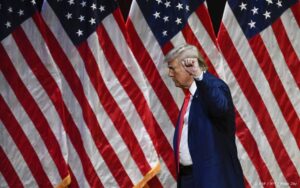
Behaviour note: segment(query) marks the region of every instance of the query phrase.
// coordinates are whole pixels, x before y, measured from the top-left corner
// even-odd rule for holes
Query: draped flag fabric
[[[157,0],[153,1],[143,0],[135,0],[132,3],[126,25],[130,39],[130,46],[142,70],[149,85],[151,109],[157,122],[155,126],[158,145],[156,149],[161,158],[162,170],[158,176],[159,182],[157,180],[149,182],[149,187],[176,187],[176,175],[174,157],[172,146],[172,142],[179,109],[182,104],[183,98],[183,92],[177,88],[167,74],[167,65],[163,62],[165,54],[176,45],[188,42],[197,46],[208,63],[211,73],[222,73],[222,58],[218,51],[216,43],[216,39],[205,2],[202,0],[185,0],[167,1]]]
[[[50,61],[43,64],[42,60],[38,58],[37,53],[46,54],[46,48],[41,49],[36,53],[32,45],[39,45],[37,40],[32,38],[36,33],[30,28],[33,24],[29,23],[31,20],[21,27],[19,25],[25,20],[38,12],[41,7],[41,3],[34,2],[36,1],[19,3],[15,1],[1,1],[0,36],[1,41],[0,50],[0,90],[1,94],[0,99],[0,127],[1,133],[0,146],[0,187],[21,187],[25,186],[40,187],[48,187],[67,184],[70,182],[70,177],[67,164],[68,152],[66,136],[66,132],[63,126],[67,123],[63,112],[63,105],[60,97],[58,88],[61,87],[59,75]],[[52,81],[57,78],[58,84]],[[47,71],[45,66],[49,66]]]
[[[41,1],[29,0],[13,1],[0,0],[0,93],[0,187],[65,187],[69,185],[73,187],[141,187],[160,170],[159,161],[155,149],[156,142],[153,115],[150,110],[147,84],[126,43],[125,24],[115,1],[109,0],[78,1],[72,0],[55,0]]]
[[[300,92],[300,24],[300,0],[283,1],[279,0],[262,0],[258,1],[250,0],[245,1],[235,0],[228,0],[224,13],[218,37],[218,42],[225,59],[224,70],[226,80],[231,89],[237,113],[237,132],[239,151],[246,181],[249,187],[300,187]]]

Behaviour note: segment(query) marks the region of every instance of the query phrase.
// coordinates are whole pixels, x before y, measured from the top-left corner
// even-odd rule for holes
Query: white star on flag
[[[276,3],[278,7],[282,7],[282,1],[278,0],[278,2]]]
[[[18,13],[20,17],[21,16],[24,15],[24,11],[20,9]]]
[[[105,7],[101,5],[99,8],[100,12],[101,12],[105,11]]]
[[[162,3],[162,0],[156,0],[157,3],[160,4]]]
[[[165,21],[163,22],[168,22],[169,21],[169,17],[168,16],[164,16],[163,20]]]
[[[81,14],[79,18],[78,18],[80,21],[81,22],[85,20],[85,17],[82,15]]]
[[[76,33],[77,33],[78,36],[82,36],[83,35],[83,31],[79,29]]]
[[[181,18],[177,18],[175,22],[177,23],[177,25],[181,24],[182,23],[181,19],[182,20]]]
[[[263,14],[265,17],[265,19],[267,19],[271,17],[270,13],[271,14],[272,13],[267,11]]]
[[[167,31],[163,31],[162,34],[163,32],[163,36],[167,36]]]
[[[170,7],[171,5],[170,6],[170,1],[166,1],[164,5],[166,6],[166,8]]]
[[[157,12],[157,11],[153,14],[155,18],[155,19],[160,18],[160,12]]]
[[[256,21],[255,23],[252,19],[249,24],[248,22],[248,24],[250,27],[251,28],[255,28]]]
[[[248,5],[242,2],[239,6],[241,8],[241,12],[243,10],[247,10],[246,6]]]
[[[66,16],[66,17],[68,20],[72,18],[72,14],[68,12]]]
[[[266,0],[268,4],[273,4],[273,1],[271,0]]]
[[[183,4],[179,3],[178,3],[176,7],[178,8],[178,10],[184,9],[183,8]]]
[[[83,1],[80,3],[82,7],[85,7],[86,5],[86,1]]]
[[[91,6],[91,7],[94,11],[96,8],[96,4],[93,3]]]
[[[69,5],[74,5],[74,0],[70,0],[68,1]]]
[[[11,22],[7,21],[5,24],[6,27],[9,28],[11,27]]]
[[[186,11],[190,11],[190,9],[188,5],[186,5]]]
[[[253,10],[252,8],[251,10],[253,14],[253,15],[258,14],[258,8],[254,7],[253,6]]]
[[[91,25],[97,24],[96,23],[96,22],[94,18],[91,18],[89,21]]]

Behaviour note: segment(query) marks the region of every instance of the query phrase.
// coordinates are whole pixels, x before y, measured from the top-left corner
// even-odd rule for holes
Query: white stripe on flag
[[[188,20],[188,23],[197,39],[197,40],[200,44],[201,45],[210,61],[220,77],[224,79],[225,73],[224,75],[223,62],[222,64],[223,59],[217,48],[211,38],[201,21],[198,18],[196,13],[193,13]]]
[[[3,174],[0,172],[0,187],[2,188],[9,187],[9,186],[4,178]],[[0,127],[4,125],[3,124],[0,120]]]
[[[290,9],[289,9],[285,11],[281,17],[282,22],[287,33],[289,39],[294,49],[293,49],[296,53],[299,60],[300,58],[300,44],[299,40],[300,36],[300,29],[294,16],[294,15]]]
[[[253,168],[253,164],[249,157],[246,150],[243,147],[239,139],[237,138],[236,137],[236,142],[238,153],[238,157],[242,166],[243,166],[243,172],[244,176],[247,180],[249,182],[250,186],[256,187],[257,186],[262,185],[262,183],[257,172],[255,168]]]
[[[68,140],[67,138],[68,147],[68,151],[70,154],[68,157],[69,166],[71,169],[77,182],[80,188],[81,187],[91,187],[86,179],[84,172],[84,170],[81,163],[85,161],[80,161],[78,154],[72,145],[69,138],[67,136]],[[110,181],[106,179],[105,181]],[[114,186],[117,186],[115,183]],[[71,183],[72,186],[72,181]],[[100,160],[99,158],[98,160]],[[73,181],[75,180],[71,180]]]
[[[166,169],[168,169],[164,161],[162,159],[161,162],[161,168],[163,171],[157,176],[159,180],[163,186],[163,187],[168,188],[175,188],[177,187],[177,183],[175,179],[173,177],[172,179],[172,174]]]
[[[159,124],[161,129],[168,141],[168,143],[172,148],[173,146],[173,134],[175,130],[175,129],[170,119],[169,117],[168,119],[168,115],[165,110],[162,106],[157,97],[152,89],[150,90],[149,99],[150,107],[158,124]],[[158,101],[156,102],[152,102],[153,101]],[[150,102],[151,101],[151,104]]]
[[[173,45],[174,46],[178,46],[186,43],[185,37],[184,36],[182,32],[180,32],[176,34],[170,41]],[[172,87],[171,89],[173,89]],[[182,106],[182,103],[181,104]]]

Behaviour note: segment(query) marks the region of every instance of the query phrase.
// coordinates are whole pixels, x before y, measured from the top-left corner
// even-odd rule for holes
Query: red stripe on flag
[[[59,44],[55,37],[42,18],[37,14],[33,18],[35,22],[38,26],[38,28],[42,35],[56,64],[62,72],[64,77],[68,83],[74,95],[78,101],[82,109],[83,113],[83,117],[86,123],[87,127],[90,131],[93,139],[98,147],[107,147],[108,157],[112,157],[110,151],[112,150],[107,140],[103,134],[97,133],[100,131],[95,130],[95,126],[99,126],[97,120],[93,111],[92,110],[84,93],[82,84],[68,58]],[[98,176],[95,171],[93,166],[89,159],[84,148],[83,142],[78,129],[71,129],[68,134],[81,159],[81,162],[83,166],[85,175],[88,182],[89,182],[90,186],[103,187],[103,186]]]
[[[152,178],[151,180],[147,182],[148,186],[151,188],[163,188],[163,186],[159,180],[157,179],[159,178]]]
[[[216,38],[213,27],[211,20],[210,15],[206,6],[205,7],[205,3],[202,3],[195,11],[199,19],[200,20],[201,20],[203,26],[209,35],[211,39],[214,43],[214,44],[218,49],[217,41],[216,43]]]
[[[122,13],[120,8],[118,7],[113,13],[114,18],[115,20],[118,24],[119,28],[121,31],[123,35],[124,37],[125,35],[125,38],[126,42],[130,42],[129,38],[128,33],[126,30],[126,28],[125,21],[124,21]]]
[[[273,94],[290,129],[295,138],[300,138],[300,126],[299,128],[300,121],[296,112],[287,94],[277,73],[273,64],[270,56],[268,52],[260,35],[256,35],[249,40],[249,43],[259,65],[264,73],[264,74],[267,79]],[[300,140],[296,139],[297,144],[300,149]]]
[[[245,188],[251,188],[251,187],[248,181],[244,175],[244,180]]]
[[[151,169],[141,148],[131,128],[129,123],[126,118],[124,114],[116,102],[106,86],[96,62],[95,58],[92,53],[90,48],[86,42],[82,42],[77,48],[82,58],[85,63],[85,67],[91,81],[97,92],[99,99],[105,110],[117,129],[128,148],[132,156],[139,168],[143,175],[145,174]],[[128,180],[125,180],[125,174],[119,173],[119,169],[124,169],[120,161],[117,156],[113,159],[107,158],[107,155],[103,153],[103,158],[105,158],[109,168],[115,177],[117,181],[119,181],[120,185],[126,185]],[[104,40],[99,43],[103,42],[106,46],[111,45],[103,39]],[[118,54],[112,54],[114,57]],[[113,155],[116,155],[115,152]]]
[[[18,148],[37,183],[41,187],[51,187],[53,186],[44,170],[40,161],[33,147],[20,126],[13,114],[10,110],[8,105],[5,102],[2,96],[0,94],[0,102],[1,110],[0,117],[6,129],[9,133]],[[0,67],[4,74],[5,75],[9,74],[9,75],[17,80],[18,75],[13,71],[7,71],[8,67],[5,67],[4,63],[0,63]],[[16,84],[9,81],[11,86],[13,85],[14,89],[17,84],[19,88],[18,93],[21,91],[24,86],[20,83]],[[30,100],[26,92],[23,93],[23,99]],[[4,59],[4,62],[8,62],[9,60],[3,57],[0,52],[0,59]],[[33,103],[30,108],[36,108]],[[0,44],[0,51],[4,50]],[[4,166],[9,167],[5,165],[1,166],[1,170]],[[12,179],[7,182],[11,183]],[[7,178],[10,179],[11,175]],[[51,138],[49,136],[49,141]]]
[[[60,93],[59,88],[55,83],[55,82],[49,73],[46,69],[38,56],[35,51],[35,50],[26,36],[23,30],[19,27],[12,33],[12,34],[19,48],[19,49],[23,56],[26,62],[39,81],[42,87],[44,88],[52,102],[54,106],[58,112],[64,125],[66,124],[64,114],[64,112],[61,105],[62,99]],[[59,154],[59,158],[54,158],[55,165],[57,166],[59,172],[62,179],[66,177],[69,173],[68,172],[67,166],[64,160],[62,160],[63,158],[62,154],[63,153]]]
[[[169,41],[166,43],[165,44],[162,48],[162,51],[165,56],[170,50],[172,50],[174,48],[173,44]]]
[[[247,98],[256,115],[273,151],[277,161],[284,175],[288,182],[298,182],[300,177],[293,163],[289,157],[286,150],[283,145],[276,129],[267,110],[263,101],[249,75],[236,49],[230,48],[227,46],[234,46],[227,31],[224,26],[220,27],[224,29],[219,30],[222,34],[222,42],[220,42],[220,46],[227,60],[228,64],[233,72],[243,92]]]
[[[279,46],[285,59],[286,63],[288,66],[299,88],[300,88],[300,61],[297,56],[293,47],[288,37],[282,22],[281,19],[277,19],[272,25],[273,30]]]
[[[205,60],[205,61],[209,67],[210,73],[215,74],[213,75],[218,75],[215,69],[205,51],[202,47],[200,43],[194,34],[192,30],[189,25],[190,24],[186,24],[184,28],[182,30],[183,35],[185,38],[187,42],[187,43],[195,45],[199,50]]]
[[[166,152],[169,151],[173,148],[169,148],[171,147],[170,145],[162,144],[168,142],[165,135],[164,134],[161,130],[160,128],[156,130],[156,136],[159,144],[158,145],[156,149],[164,161],[167,167],[174,179],[176,179],[176,166],[174,154],[172,149],[172,151],[173,152]]]
[[[160,147],[164,148],[164,152],[168,154],[166,160],[170,158],[169,154],[173,156],[173,152],[172,148],[167,139],[153,115],[142,92],[137,85],[134,80],[132,76],[128,71],[123,63],[121,58],[116,50],[105,29],[101,25],[97,31],[99,38],[99,42],[110,65],[112,69],[121,83],[133,103],[143,122],[147,131],[148,132],[155,147]],[[157,143],[157,136],[161,139],[162,142]],[[167,167],[171,170],[172,166]],[[142,173],[145,175],[146,171]],[[101,39],[105,39],[106,41],[102,40]]]
[[[156,68],[154,63],[147,51],[135,29],[133,24],[130,19],[128,19],[127,24],[127,28],[129,33],[131,34],[133,41],[134,44],[130,45],[130,47],[132,50],[141,68],[146,76],[152,87],[155,93],[159,99],[170,119],[174,126],[175,127],[177,121],[177,117],[179,113],[179,110],[177,105],[174,99],[161,77],[160,74]]]
[[[298,24],[298,27],[300,27],[300,2],[299,0],[296,4],[291,7],[291,9]]]
[[[255,139],[248,128],[237,110],[236,111],[236,134],[252,162],[260,178],[261,182],[274,182],[274,181],[270,173],[270,172],[261,156],[256,142]],[[265,184],[262,185],[267,188],[271,188]],[[275,187],[275,185],[274,185],[270,187]]]
[[[15,170],[10,161],[3,150],[1,146],[0,147],[0,171],[3,176],[9,187],[16,187],[20,188],[24,187],[18,175]],[[2,113],[5,113],[6,110],[2,108],[6,107],[7,109],[7,106],[3,106],[1,103],[3,102],[3,99],[1,95],[0,96],[0,104],[1,110],[0,118]],[[13,125],[8,125],[11,126]]]
[[[71,169],[69,166],[68,168],[70,171],[71,182],[68,186],[68,188],[79,188],[79,185],[76,178],[71,170]]]

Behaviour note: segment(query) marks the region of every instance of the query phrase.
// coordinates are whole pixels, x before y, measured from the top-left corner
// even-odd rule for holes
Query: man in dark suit
[[[244,186],[242,169],[238,159],[235,141],[235,115],[234,108],[230,91],[225,82],[209,73],[207,70],[207,66],[196,47],[191,45],[186,44],[176,47],[167,54],[165,60],[168,64],[169,71],[169,75],[173,80],[176,86],[184,90],[186,95],[182,109],[181,109],[174,135],[174,144],[175,158],[177,162],[178,187],[183,188],[243,188]]]

